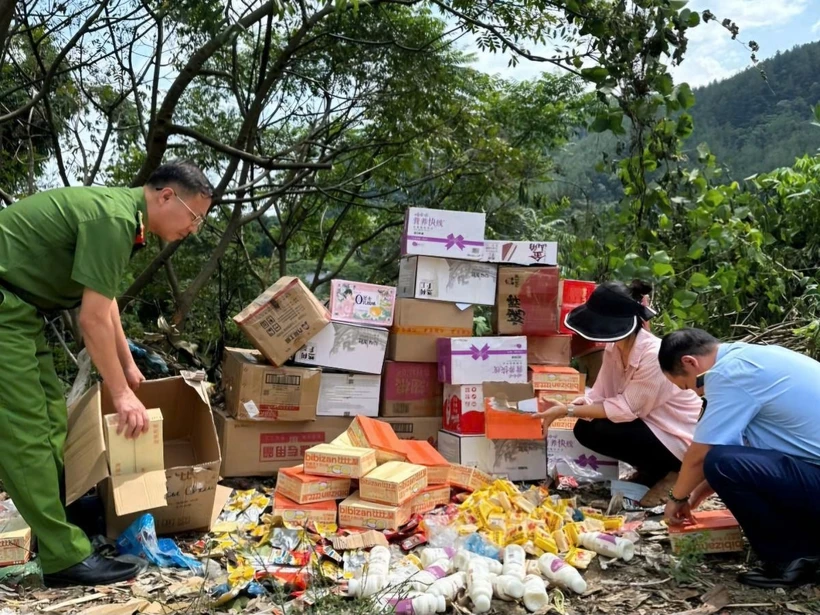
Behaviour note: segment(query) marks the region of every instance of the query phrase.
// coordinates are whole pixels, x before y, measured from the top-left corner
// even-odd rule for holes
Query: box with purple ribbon
[[[484,258],[484,239],[486,219],[486,214],[410,207],[406,211],[401,251],[402,256],[411,255],[447,257],[458,259],[479,261]]]
[[[599,454],[585,447],[579,443],[571,429],[565,429],[549,428],[547,436],[548,471],[551,476],[570,476],[581,482],[601,482],[619,479],[619,463],[616,459]]]
[[[490,382],[527,383],[527,345],[525,336],[504,337],[440,338],[437,343],[439,372],[439,381],[449,384],[472,384]]]

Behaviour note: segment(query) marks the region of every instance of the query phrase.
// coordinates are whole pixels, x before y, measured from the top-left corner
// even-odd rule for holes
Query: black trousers
[[[579,443],[599,454],[614,458],[629,464],[639,471],[644,482],[649,486],[662,479],[670,472],[678,472],[681,467],[681,461],[671,453],[644,422],[639,419],[629,422],[615,423],[608,419],[595,419],[588,421],[579,419],[574,428],[574,434]]]

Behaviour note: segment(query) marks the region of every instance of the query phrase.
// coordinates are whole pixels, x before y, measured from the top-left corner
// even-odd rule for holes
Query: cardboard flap
[[[203,370],[195,371],[188,371],[182,370],[181,374],[185,383],[196,391],[202,401],[211,409],[210,401],[209,390],[210,385],[206,379],[205,373]]]
[[[152,509],[166,506],[166,499],[167,491],[165,470],[111,477],[115,508],[117,515],[121,516]]]
[[[98,383],[92,387],[68,409],[68,432],[64,449],[65,469],[66,503],[72,504],[109,475],[102,421],[100,387]]]

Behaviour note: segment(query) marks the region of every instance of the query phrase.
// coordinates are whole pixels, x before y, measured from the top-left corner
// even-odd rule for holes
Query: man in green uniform
[[[38,193],[0,211],[0,480],[38,540],[40,559],[47,586],[111,583],[134,577],[138,570],[135,566],[96,555],[85,533],[67,521],[61,495],[63,479],[63,452],[67,429],[67,411],[64,395],[44,333],[44,313],[80,306],[79,321],[89,354],[110,390],[119,419],[119,431],[132,438],[147,430],[146,410],[134,393],[144,378],[131,357],[115,298],[132,252],[144,243],[144,230],[172,242],[197,230],[209,210],[213,189],[204,174],[190,162],[174,162],[158,167],[143,188],[70,187]]]

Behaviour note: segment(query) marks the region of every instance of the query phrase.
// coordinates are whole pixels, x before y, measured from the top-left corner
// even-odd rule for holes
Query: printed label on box
[[[260,444],[259,462],[276,461],[285,461],[290,460],[301,463],[307,450],[316,445],[324,442],[324,434],[320,432],[297,433],[274,433],[260,434],[259,440]]]

